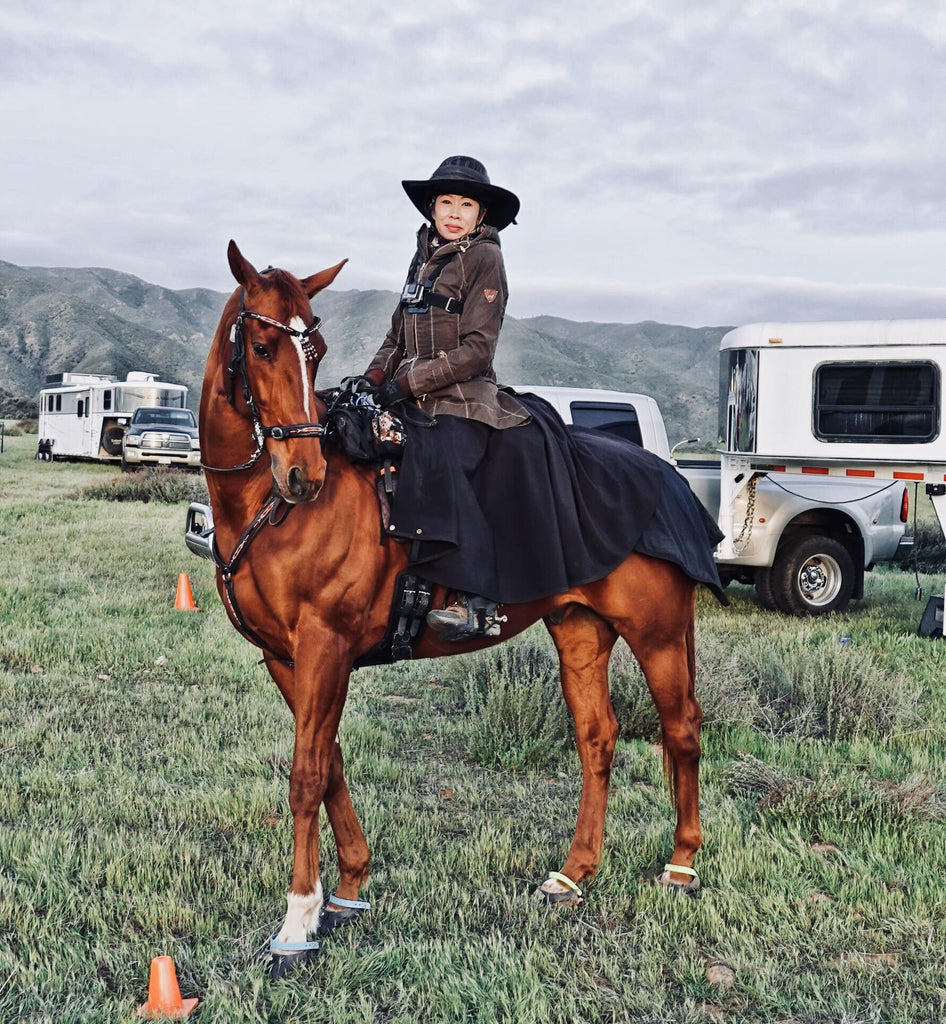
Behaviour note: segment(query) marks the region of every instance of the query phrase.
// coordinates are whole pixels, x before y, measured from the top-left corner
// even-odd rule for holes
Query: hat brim
[[[435,180],[411,181],[402,181],[402,186],[413,204],[426,220],[431,220],[429,200],[440,195],[462,195],[476,200],[486,207],[485,222],[500,231],[515,221],[520,208],[520,201],[514,193],[498,186],[476,182],[461,178],[439,178]]]

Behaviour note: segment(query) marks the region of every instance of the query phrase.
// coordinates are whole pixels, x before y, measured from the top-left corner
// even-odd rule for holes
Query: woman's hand
[[[412,394],[405,379],[401,379],[388,381],[379,387],[374,394],[374,402],[383,409],[397,403],[411,398]]]
[[[340,391],[355,394],[363,393],[373,391],[376,386],[366,375],[355,375],[343,378],[339,385]]]

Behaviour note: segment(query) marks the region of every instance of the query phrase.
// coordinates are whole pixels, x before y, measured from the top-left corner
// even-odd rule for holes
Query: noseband
[[[317,315],[309,326],[300,330],[257,312],[245,310],[245,290],[241,290],[240,310],[231,329],[230,338],[232,345],[231,358],[227,374],[227,401],[234,406],[234,382],[239,373],[242,394],[251,414],[253,422],[252,433],[257,447],[247,462],[233,467],[220,468],[201,463],[203,470],[220,473],[238,472],[252,468],[264,450],[265,440],[271,438],[277,441],[308,437],[321,438],[325,433],[325,427],[319,423],[304,423],[285,425],[264,426],[250,386],[246,363],[246,355],[243,325],[248,318],[278,329],[290,336],[298,339],[306,362],[318,364],[322,355],[309,337],[318,331],[322,322]]]

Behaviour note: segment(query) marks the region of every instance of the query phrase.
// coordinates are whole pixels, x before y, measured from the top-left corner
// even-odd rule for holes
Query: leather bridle
[[[291,337],[298,338],[306,361],[318,364],[322,355],[310,339],[311,335],[318,332],[322,322],[317,315],[309,326],[300,330],[257,312],[245,310],[245,288],[241,291],[240,310],[231,329],[230,338],[232,346],[230,364],[227,371],[227,401],[234,406],[235,379],[239,375],[243,397],[250,411],[253,423],[252,434],[257,447],[247,462],[231,467],[215,467],[202,462],[201,466],[206,471],[221,473],[241,472],[253,467],[261,456],[267,437],[279,441],[295,438],[322,438],[326,432],[323,423],[301,423],[286,425],[264,426],[250,386],[246,363],[246,350],[243,325],[246,320],[251,319],[276,328]]]

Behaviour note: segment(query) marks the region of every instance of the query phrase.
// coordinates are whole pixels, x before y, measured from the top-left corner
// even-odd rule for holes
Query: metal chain
[[[762,475],[754,474],[747,486],[747,502],[746,515],[740,531],[733,541],[733,546],[742,545],[738,553],[742,553],[748,548],[753,529],[756,498],[756,488]]]

